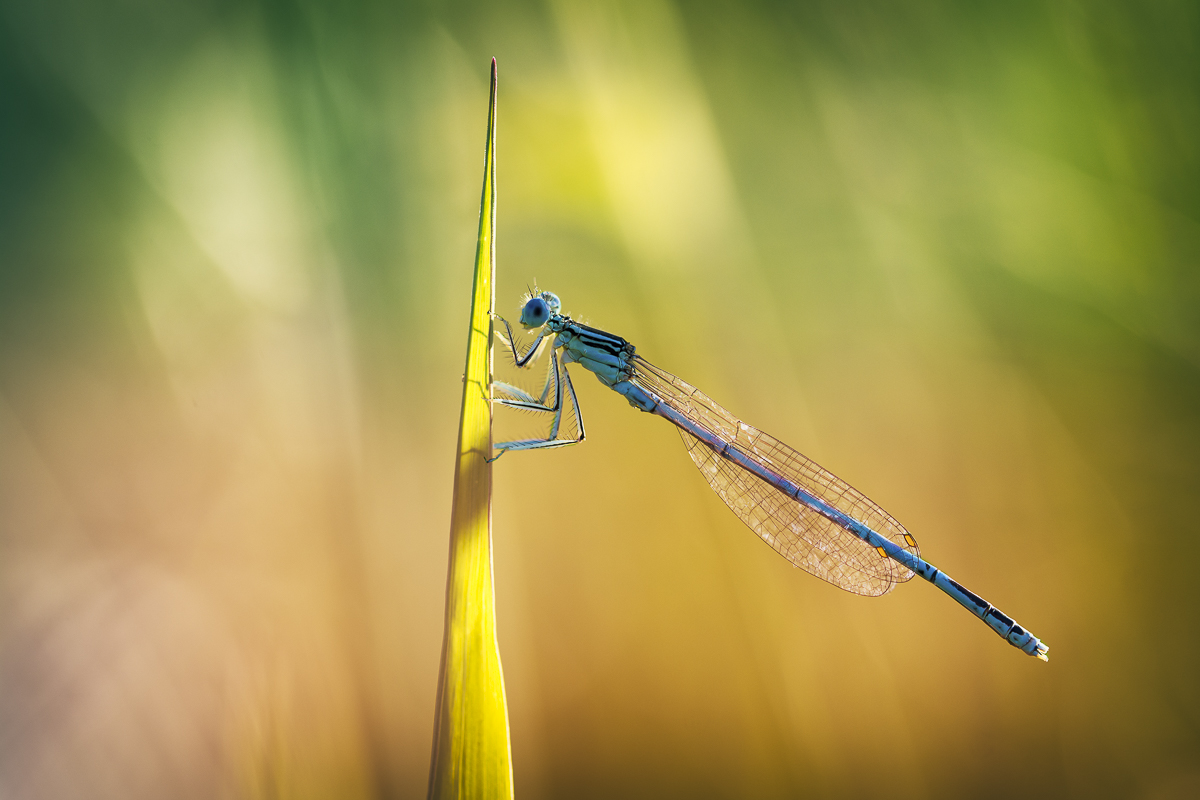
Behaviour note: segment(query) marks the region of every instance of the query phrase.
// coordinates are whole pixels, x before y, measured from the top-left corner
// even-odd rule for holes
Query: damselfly
[[[535,341],[521,352],[508,322],[500,317],[508,336],[496,332],[510,350],[518,367],[528,367],[548,348],[552,365],[539,398],[507,383],[495,382],[496,404],[554,415],[548,437],[496,443],[498,451],[556,448],[584,441],[584,424],[566,365],[576,363],[594,373],[602,383],[624,396],[633,407],[665,418],[678,428],[691,457],[714,491],[746,525],[795,566],[852,593],[879,597],[916,574],[929,581],[982,620],[1014,647],[1045,662],[1048,647],[1002,612],[921,558],[916,540],[899,522],[854,488],[787,445],[741,421],[692,386],[636,355],[634,346],[618,336],[583,325],[560,313],[562,303],[554,293],[533,290],[524,299],[519,323],[528,331],[538,331]],[[570,403],[576,422],[574,436],[560,436],[565,407]]]

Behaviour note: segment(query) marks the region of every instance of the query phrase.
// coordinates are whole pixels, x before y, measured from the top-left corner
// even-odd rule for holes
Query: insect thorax
[[[604,383],[609,386],[630,379],[635,348],[632,344],[618,336],[574,322],[568,317],[554,314],[548,323],[550,330],[556,334],[558,343],[565,351],[564,362],[579,364],[595,374]]]

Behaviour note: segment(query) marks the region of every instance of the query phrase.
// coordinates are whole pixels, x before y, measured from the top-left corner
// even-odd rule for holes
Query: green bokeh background
[[[674,431],[577,373],[590,438],[582,447],[498,461],[494,510],[498,618],[519,797],[1192,797],[1200,795],[1200,524],[1200,10],[1194,2],[865,3],[861,2],[164,3],[41,2],[0,5],[0,795],[7,797],[422,797],[427,777],[441,636],[454,443],[483,159],[489,58],[498,57],[498,308],[509,314],[529,282],[559,292],[570,315],[632,339],[643,354],[854,483],[910,527],[927,556],[1051,644],[1049,665],[1022,656],[928,585],[913,583],[878,601],[848,595],[793,569],[739,524],[695,472]],[[499,436],[537,423],[500,414]]]

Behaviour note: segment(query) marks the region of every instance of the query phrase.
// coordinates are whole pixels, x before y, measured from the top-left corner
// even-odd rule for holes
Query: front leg
[[[544,327],[523,355],[519,353],[510,325],[504,318],[497,315],[492,315],[503,323],[507,332],[507,337],[496,330],[495,334],[509,349],[517,367],[524,368],[528,366],[540,356],[549,330]]]

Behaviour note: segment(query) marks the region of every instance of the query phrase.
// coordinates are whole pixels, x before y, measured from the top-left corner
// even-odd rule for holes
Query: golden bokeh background
[[[0,6],[0,798],[421,798],[427,779],[443,615],[453,457],[483,159],[489,59],[498,57],[498,308],[510,315],[530,283],[558,292],[572,316],[629,338],[643,354],[854,483],[913,530],[926,556],[1050,643],[1049,665],[1026,658],[920,580],[876,601],[849,595],[793,569],[743,527],[698,476],[673,430],[576,372],[589,438],[583,446],[497,462],[494,525],[498,626],[510,709],[517,794],[522,798],[1047,797],[1179,798],[1200,796],[1200,524],[1200,12],[1193,2],[735,2],[304,2],[92,3],[53,0]],[[498,435],[535,424],[498,413]]]

